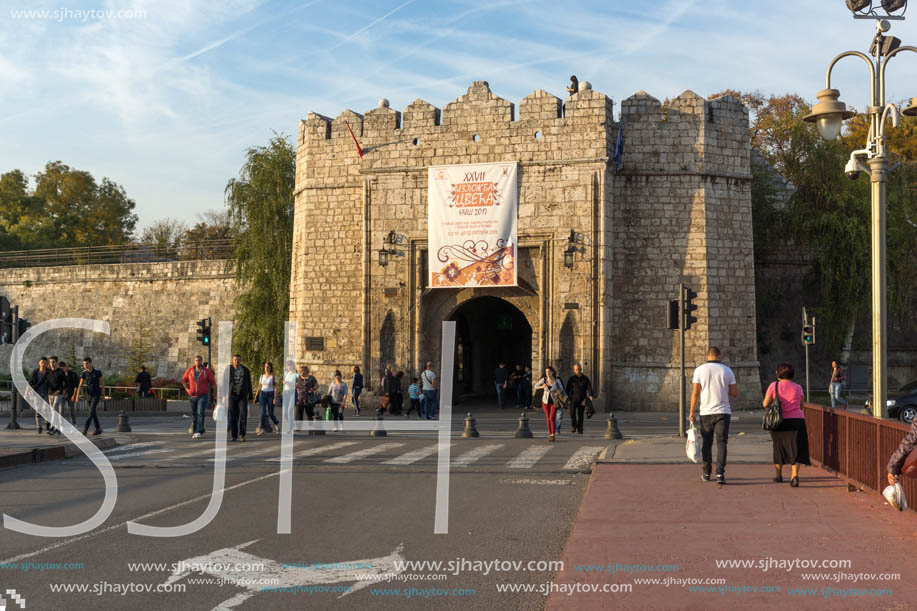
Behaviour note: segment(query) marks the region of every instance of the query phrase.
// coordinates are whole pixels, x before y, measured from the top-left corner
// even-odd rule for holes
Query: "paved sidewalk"
[[[564,553],[564,569],[556,576],[555,586],[563,589],[550,595],[546,609],[755,609],[785,607],[799,609],[917,609],[917,586],[913,579],[917,565],[917,516],[912,512],[896,512],[874,494],[848,491],[845,483],[817,467],[802,468],[800,488],[772,482],[772,466],[733,463],[727,467],[728,485],[701,482],[701,467],[686,461],[682,439],[663,438],[625,443],[595,468]],[[730,439],[730,456],[770,463],[769,437],[759,434]],[[576,570],[575,565],[678,565],[670,572]],[[639,579],[723,579],[709,591],[692,591],[690,585],[634,583]],[[849,561],[848,566],[786,569],[786,560]],[[717,568],[717,560],[754,560],[755,568]],[[601,587],[630,584],[633,591],[584,593],[582,587]],[[851,577],[862,574],[900,574],[899,580]],[[766,571],[756,565],[769,559],[785,562]],[[889,589],[891,594],[868,595],[872,589]],[[820,578],[805,580],[803,574],[823,574]],[[812,590],[807,594],[794,593],[795,588]],[[581,588],[570,596],[563,590]],[[673,463],[680,450],[680,464]]]

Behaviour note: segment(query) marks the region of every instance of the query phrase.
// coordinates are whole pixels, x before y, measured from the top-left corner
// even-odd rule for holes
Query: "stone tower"
[[[441,110],[418,98],[399,113],[384,101],[363,115],[347,110],[332,119],[311,112],[300,124],[297,143],[296,200],[290,318],[298,322],[297,355],[324,383],[336,367],[346,372],[360,364],[367,375],[367,390],[375,390],[381,368],[391,365],[413,377],[428,359],[439,365],[441,321],[456,320],[461,352],[456,355],[456,395],[493,393],[490,375],[498,359],[532,365],[536,372],[551,363],[565,379],[575,361],[583,364],[606,408],[664,410],[677,406],[678,343],[675,332],[664,329],[663,304],[683,282],[699,291],[698,325],[688,333],[688,368],[700,363],[708,342],[720,345],[744,388],[756,388],[741,399],[760,397],[756,353],[747,112],[731,97],[708,101],[686,91],[664,110],[658,101],[641,92],[623,101],[620,124],[614,121],[612,100],[583,83],[579,92],[563,100],[538,89],[520,101],[517,119],[514,104],[494,95],[483,80]],[[433,289],[427,287],[427,167],[436,165],[516,161],[518,165],[518,287]],[[622,168],[617,172],[613,159],[619,127],[624,139]],[[563,255],[572,232],[576,251],[572,267],[565,266]],[[386,266],[379,265],[378,252],[382,248],[391,253]],[[364,152],[362,159],[348,131],[348,123]]]

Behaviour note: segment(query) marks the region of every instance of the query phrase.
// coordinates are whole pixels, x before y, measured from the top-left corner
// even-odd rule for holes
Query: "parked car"
[[[888,418],[898,419],[907,424],[911,424],[917,415],[917,379],[901,387],[898,391],[890,392],[887,400]],[[866,411],[871,414],[872,412],[872,400],[871,398],[866,401]]]

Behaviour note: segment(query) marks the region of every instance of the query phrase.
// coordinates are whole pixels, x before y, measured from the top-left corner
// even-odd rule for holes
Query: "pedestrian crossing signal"
[[[202,345],[206,346],[210,345],[211,333],[210,319],[208,318],[197,321],[197,339]]]
[[[692,302],[698,296],[697,292],[685,286],[684,303],[684,329],[686,330],[690,329],[693,324],[697,323],[698,319],[692,313],[698,309],[698,306]]]

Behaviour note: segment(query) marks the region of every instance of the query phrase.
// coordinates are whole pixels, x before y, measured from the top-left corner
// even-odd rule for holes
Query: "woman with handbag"
[[[788,363],[780,363],[777,368],[777,381],[770,384],[763,399],[763,406],[766,410],[776,398],[779,403],[782,420],[774,429],[770,430],[773,444],[773,458],[776,471],[776,476],[773,481],[779,483],[783,482],[782,470],[783,464],[790,464],[792,469],[790,484],[793,488],[799,486],[798,470],[800,465],[810,465],[809,448],[806,425],[801,406],[803,399],[803,388],[792,380],[795,374],[793,366]]]
[[[555,426],[557,409],[555,393],[563,392],[563,388],[554,368],[548,365],[545,369],[545,375],[537,381],[534,386],[534,390],[543,390],[541,398],[542,406],[546,419],[547,427],[549,435],[548,442],[554,442],[556,433]]]

